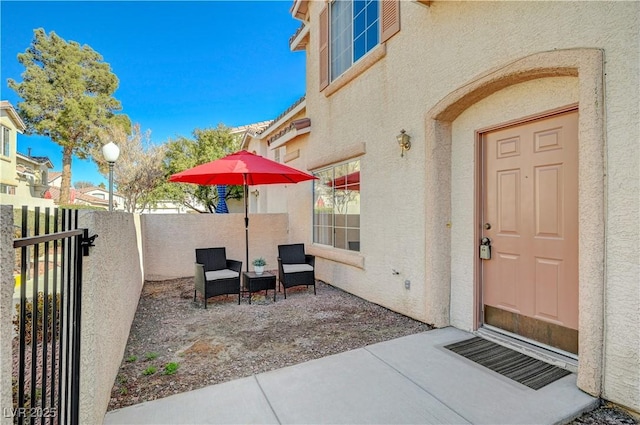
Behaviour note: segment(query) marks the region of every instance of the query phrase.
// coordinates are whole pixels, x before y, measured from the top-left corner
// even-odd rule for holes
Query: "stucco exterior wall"
[[[49,207],[53,210],[56,206],[52,199],[48,199],[35,197],[31,197],[30,195],[20,195],[16,190],[16,195],[3,195],[0,199],[0,203],[4,205],[10,205],[15,208],[19,208],[24,205],[28,205],[30,210],[32,210],[36,207],[40,207],[42,209]],[[25,187],[26,191],[29,190]]]
[[[581,152],[581,217],[593,216],[581,230],[580,260],[581,274],[581,330],[579,386],[593,394],[601,394],[614,401],[640,411],[638,354],[640,319],[639,311],[640,251],[640,147],[638,87],[640,38],[638,34],[640,4],[633,2],[433,2],[429,8],[412,2],[401,2],[401,30],[375,55],[382,57],[341,89],[319,92],[318,16],[325,2],[309,2],[311,25],[307,56],[307,111],[315,126],[309,137],[309,158],[324,156],[333,151],[335,162],[340,162],[339,154],[364,143],[367,151],[361,156],[361,268],[339,258],[343,253],[330,252],[318,261],[318,277],[357,295],[423,321],[442,326],[452,323],[469,330],[474,320],[468,308],[474,297],[469,266],[477,248],[469,225],[474,208],[473,187],[467,185],[473,171],[473,139],[464,144],[465,126],[500,124],[506,118],[536,113],[575,101],[577,88],[580,92],[580,139],[590,141]],[[493,72],[534,54],[586,47],[603,52],[603,64],[578,71],[580,58],[566,68],[541,72],[533,78],[562,77],[525,83],[524,74],[514,74],[515,87],[488,85],[486,91],[469,92],[461,110],[445,112],[453,118],[432,129],[429,114],[444,98],[473,84],[482,76],[489,81]],[[412,148],[402,159],[395,138],[402,128],[412,137]],[[451,138],[450,143],[432,144],[428,138],[435,132],[435,140]],[[412,280],[411,289],[404,289],[404,279]],[[300,225],[311,227],[311,215]],[[493,92],[502,91],[474,106]],[[536,71],[534,64],[523,73]],[[511,99],[525,95],[525,101]],[[584,94],[586,86],[594,90]]]
[[[89,235],[98,234],[89,256],[83,258],[83,280],[81,334],[80,423],[87,424],[97,424],[102,422],[108,406],[112,387],[120,366],[137,306],[143,283],[138,240],[140,232],[140,228],[134,215],[125,213],[111,213],[104,211],[81,211],[79,215],[79,227],[89,228]]]
[[[242,261],[244,270],[246,270],[245,237],[244,214],[189,214],[171,215],[157,214],[140,216],[143,236],[142,240],[146,280],[157,280],[194,276],[195,248],[225,247],[227,258]],[[249,214],[249,262],[258,257],[264,257],[267,263],[267,269],[277,269],[277,245],[289,243],[287,214]],[[253,270],[253,266],[249,264],[249,270]]]
[[[0,109],[0,124],[9,128],[10,130],[10,155],[6,156],[0,153],[0,183],[16,186],[17,185],[16,176],[16,160],[17,138],[17,133],[15,124],[5,109]],[[3,199],[2,203],[5,203]]]
[[[308,247],[311,243],[311,227],[307,225],[312,214],[313,200],[313,181],[306,181],[295,184],[285,185],[286,204],[289,214],[289,243],[303,243]],[[297,137],[287,143],[286,148],[285,165],[308,173],[308,167],[307,162],[309,158],[307,149],[309,133]],[[289,155],[292,159],[286,160]]]
[[[13,247],[13,210],[11,206],[0,205],[0,384],[0,406],[7,408],[13,406],[12,393],[12,350],[13,328],[12,320],[13,304],[13,292],[14,288],[13,273],[15,261],[15,251]],[[1,414],[0,424],[9,425],[13,423],[13,418]]]

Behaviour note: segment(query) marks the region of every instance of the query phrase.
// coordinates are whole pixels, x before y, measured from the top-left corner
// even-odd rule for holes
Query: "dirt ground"
[[[284,367],[399,337],[430,330],[430,326],[361,299],[320,281],[316,286],[317,296],[313,296],[313,289],[304,286],[287,289],[287,300],[280,291],[273,303],[273,290],[265,299],[264,292],[254,293],[251,306],[245,297],[238,306],[236,295],[210,297],[207,310],[203,309],[201,297],[193,303],[193,280],[188,278],[164,281],[146,281],[143,290],[118,376],[112,390],[110,410]],[[170,363],[179,363],[175,374],[164,374],[164,367]],[[157,372],[145,375],[151,371],[154,366]]]
[[[272,290],[265,299],[264,292],[254,294],[250,306],[246,297],[237,305],[237,296],[222,296],[210,298],[205,311],[200,296],[193,302],[193,278],[145,282],[140,300],[118,376],[112,390],[109,410],[115,409],[311,360],[399,337],[430,330],[430,326],[361,299],[322,282],[317,283],[317,296],[313,296],[313,290],[302,287],[292,288],[287,291],[287,300],[280,291],[274,304]],[[571,425],[615,425],[638,424],[636,420],[618,408],[607,404],[576,419]],[[176,365],[176,373],[166,373]]]

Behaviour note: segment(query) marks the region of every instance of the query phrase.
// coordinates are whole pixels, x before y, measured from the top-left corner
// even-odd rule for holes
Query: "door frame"
[[[482,233],[483,217],[484,190],[483,183],[484,183],[485,163],[483,157],[484,149],[483,151],[482,135],[494,131],[522,125],[535,121],[574,111],[579,112],[579,103],[574,103],[565,106],[522,117],[516,119],[482,128],[476,130],[474,136],[475,140],[474,145],[476,165],[474,174],[475,182],[474,207],[474,240],[476,244],[475,250],[477,253]],[[484,324],[484,320],[482,308],[483,304],[483,296],[482,261],[477,254],[474,259],[474,329],[480,329]],[[578,232],[580,228],[580,223],[578,223]],[[536,342],[527,339],[528,342]]]
[[[601,394],[603,380],[604,330],[605,243],[606,239],[605,198],[606,163],[605,148],[605,97],[604,50],[596,48],[569,48],[534,52],[510,59],[457,85],[426,112],[424,141],[425,181],[423,192],[424,204],[429,206],[425,213],[424,223],[425,259],[425,293],[429,294],[425,301],[425,316],[427,321],[438,327],[451,326],[452,275],[451,270],[451,230],[455,223],[450,222],[452,207],[452,130],[454,121],[464,112],[483,99],[503,89],[520,83],[548,77],[563,76],[575,77],[578,81],[578,102],[580,107],[578,163],[579,171],[579,298],[580,308],[590,312],[579,316],[579,347],[580,357],[577,380],[578,388],[597,397]],[[468,316],[460,317],[462,321],[468,320],[468,330],[473,330],[473,310],[475,301],[469,296]]]

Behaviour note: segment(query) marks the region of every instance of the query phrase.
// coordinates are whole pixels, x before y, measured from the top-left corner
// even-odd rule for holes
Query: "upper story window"
[[[1,138],[0,143],[0,149],[1,149],[0,153],[4,156],[10,156],[10,131],[9,127],[1,126],[1,130],[0,135]]]
[[[377,0],[334,0],[330,6],[330,28],[331,76],[332,80],[339,76],[355,62],[376,46],[379,41],[379,4]]]
[[[320,81],[320,90],[324,89],[330,83],[342,75],[363,57],[377,46],[384,43],[400,30],[399,0],[333,0],[320,13],[318,23],[319,27]]]

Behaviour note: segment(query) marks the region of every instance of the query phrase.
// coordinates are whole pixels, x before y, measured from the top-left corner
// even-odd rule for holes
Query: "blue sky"
[[[219,122],[231,127],[275,118],[305,93],[305,52],[290,52],[288,39],[301,24],[290,16],[291,1],[48,1],[0,1],[1,80],[0,97],[16,106],[20,99],[7,85],[8,77],[20,81],[24,68],[17,60],[17,54],[25,51],[33,41],[33,29],[42,28],[48,33],[52,31],[66,40],[88,45],[102,56],[119,78],[120,83],[115,95],[134,124],[139,123],[143,131],[151,130],[152,142],[159,144],[178,136],[191,137],[193,129],[215,127]],[[48,156],[53,162],[55,171],[61,171],[61,148],[47,138],[23,135],[18,137],[18,151],[26,154],[29,147],[33,156]],[[87,180],[96,184],[106,181],[92,162],[74,158],[72,166],[72,182]]]

